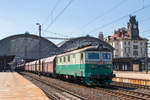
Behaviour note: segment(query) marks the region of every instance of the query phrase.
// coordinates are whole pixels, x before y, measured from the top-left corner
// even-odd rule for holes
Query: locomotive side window
[[[66,61],[65,56],[63,57],[64,63]]]
[[[70,56],[68,56],[68,62],[70,62]]]
[[[75,54],[73,54],[73,58],[75,58]]]
[[[60,64],[62,62],[62,58],[60,56]]]

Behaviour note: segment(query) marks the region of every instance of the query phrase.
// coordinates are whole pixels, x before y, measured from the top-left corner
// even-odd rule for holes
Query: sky
[[[0,0],[0,39],[2,39],[9,36],[17,34],[23,34],[26,32],[30,32],[30,34],[33,34],[38,35],[38,27],[35,23],[40,23],[42,26],[42,36],[45,37],[49,37],[68,38],[82,36],[90,35],[91,36],[98,37],[99,32],[103,32],[104,36],[112,35],[115,29],[116,30],[122,27],[127,27],[127,23],[129,20],[129,15],[136,15],[136,18],[139,23],[139,27],[140,35],[149,39],[150,39],[150,0]],[[57,44],[63,40],[49,40]]]

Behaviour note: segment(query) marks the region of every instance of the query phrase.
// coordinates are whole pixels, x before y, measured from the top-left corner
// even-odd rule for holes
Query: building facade
[[[148,50],[147,49],[147,44],[148,40],[147,39],[142,37],[139,35],[139,31],[138,22],[136,20],[136,16],[130,16],[130,19],[127,25],[127,28],[124,27],[114,31],[114,32],[113,36],[109,36],[104,40],[106,41],[115,48],[114,53],[114,59],[113,63],[114,65],[114,69],[119,70],[128,70],[137,71],[141,71],[145,70],[144,63],[145,65],[145,59],[148,55],[147,54]]]

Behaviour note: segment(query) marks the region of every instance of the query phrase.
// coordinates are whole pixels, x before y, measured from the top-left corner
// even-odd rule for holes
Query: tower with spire
[[[127,29],[128,31],[127,30],[129,37],[130,35],[130,39],[139,39],[139,34],[138,21],[136,21],[136,16],[130,16],[130,17],[127,28],[129,29]]]

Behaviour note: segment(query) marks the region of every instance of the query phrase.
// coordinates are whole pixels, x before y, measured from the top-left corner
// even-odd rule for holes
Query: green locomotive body
[[[99,50],[97,46],[91,46],[87,47],[80,49],[69,52],[59,55],[57,55],[56,60],[56,74],[61,75],[64,77],[70,77],[76,79],[78,79],[83,82],[90,85],[104,84],[112,82],[113,75],[112,66],[112,52],[108,50],[100,49]]]

